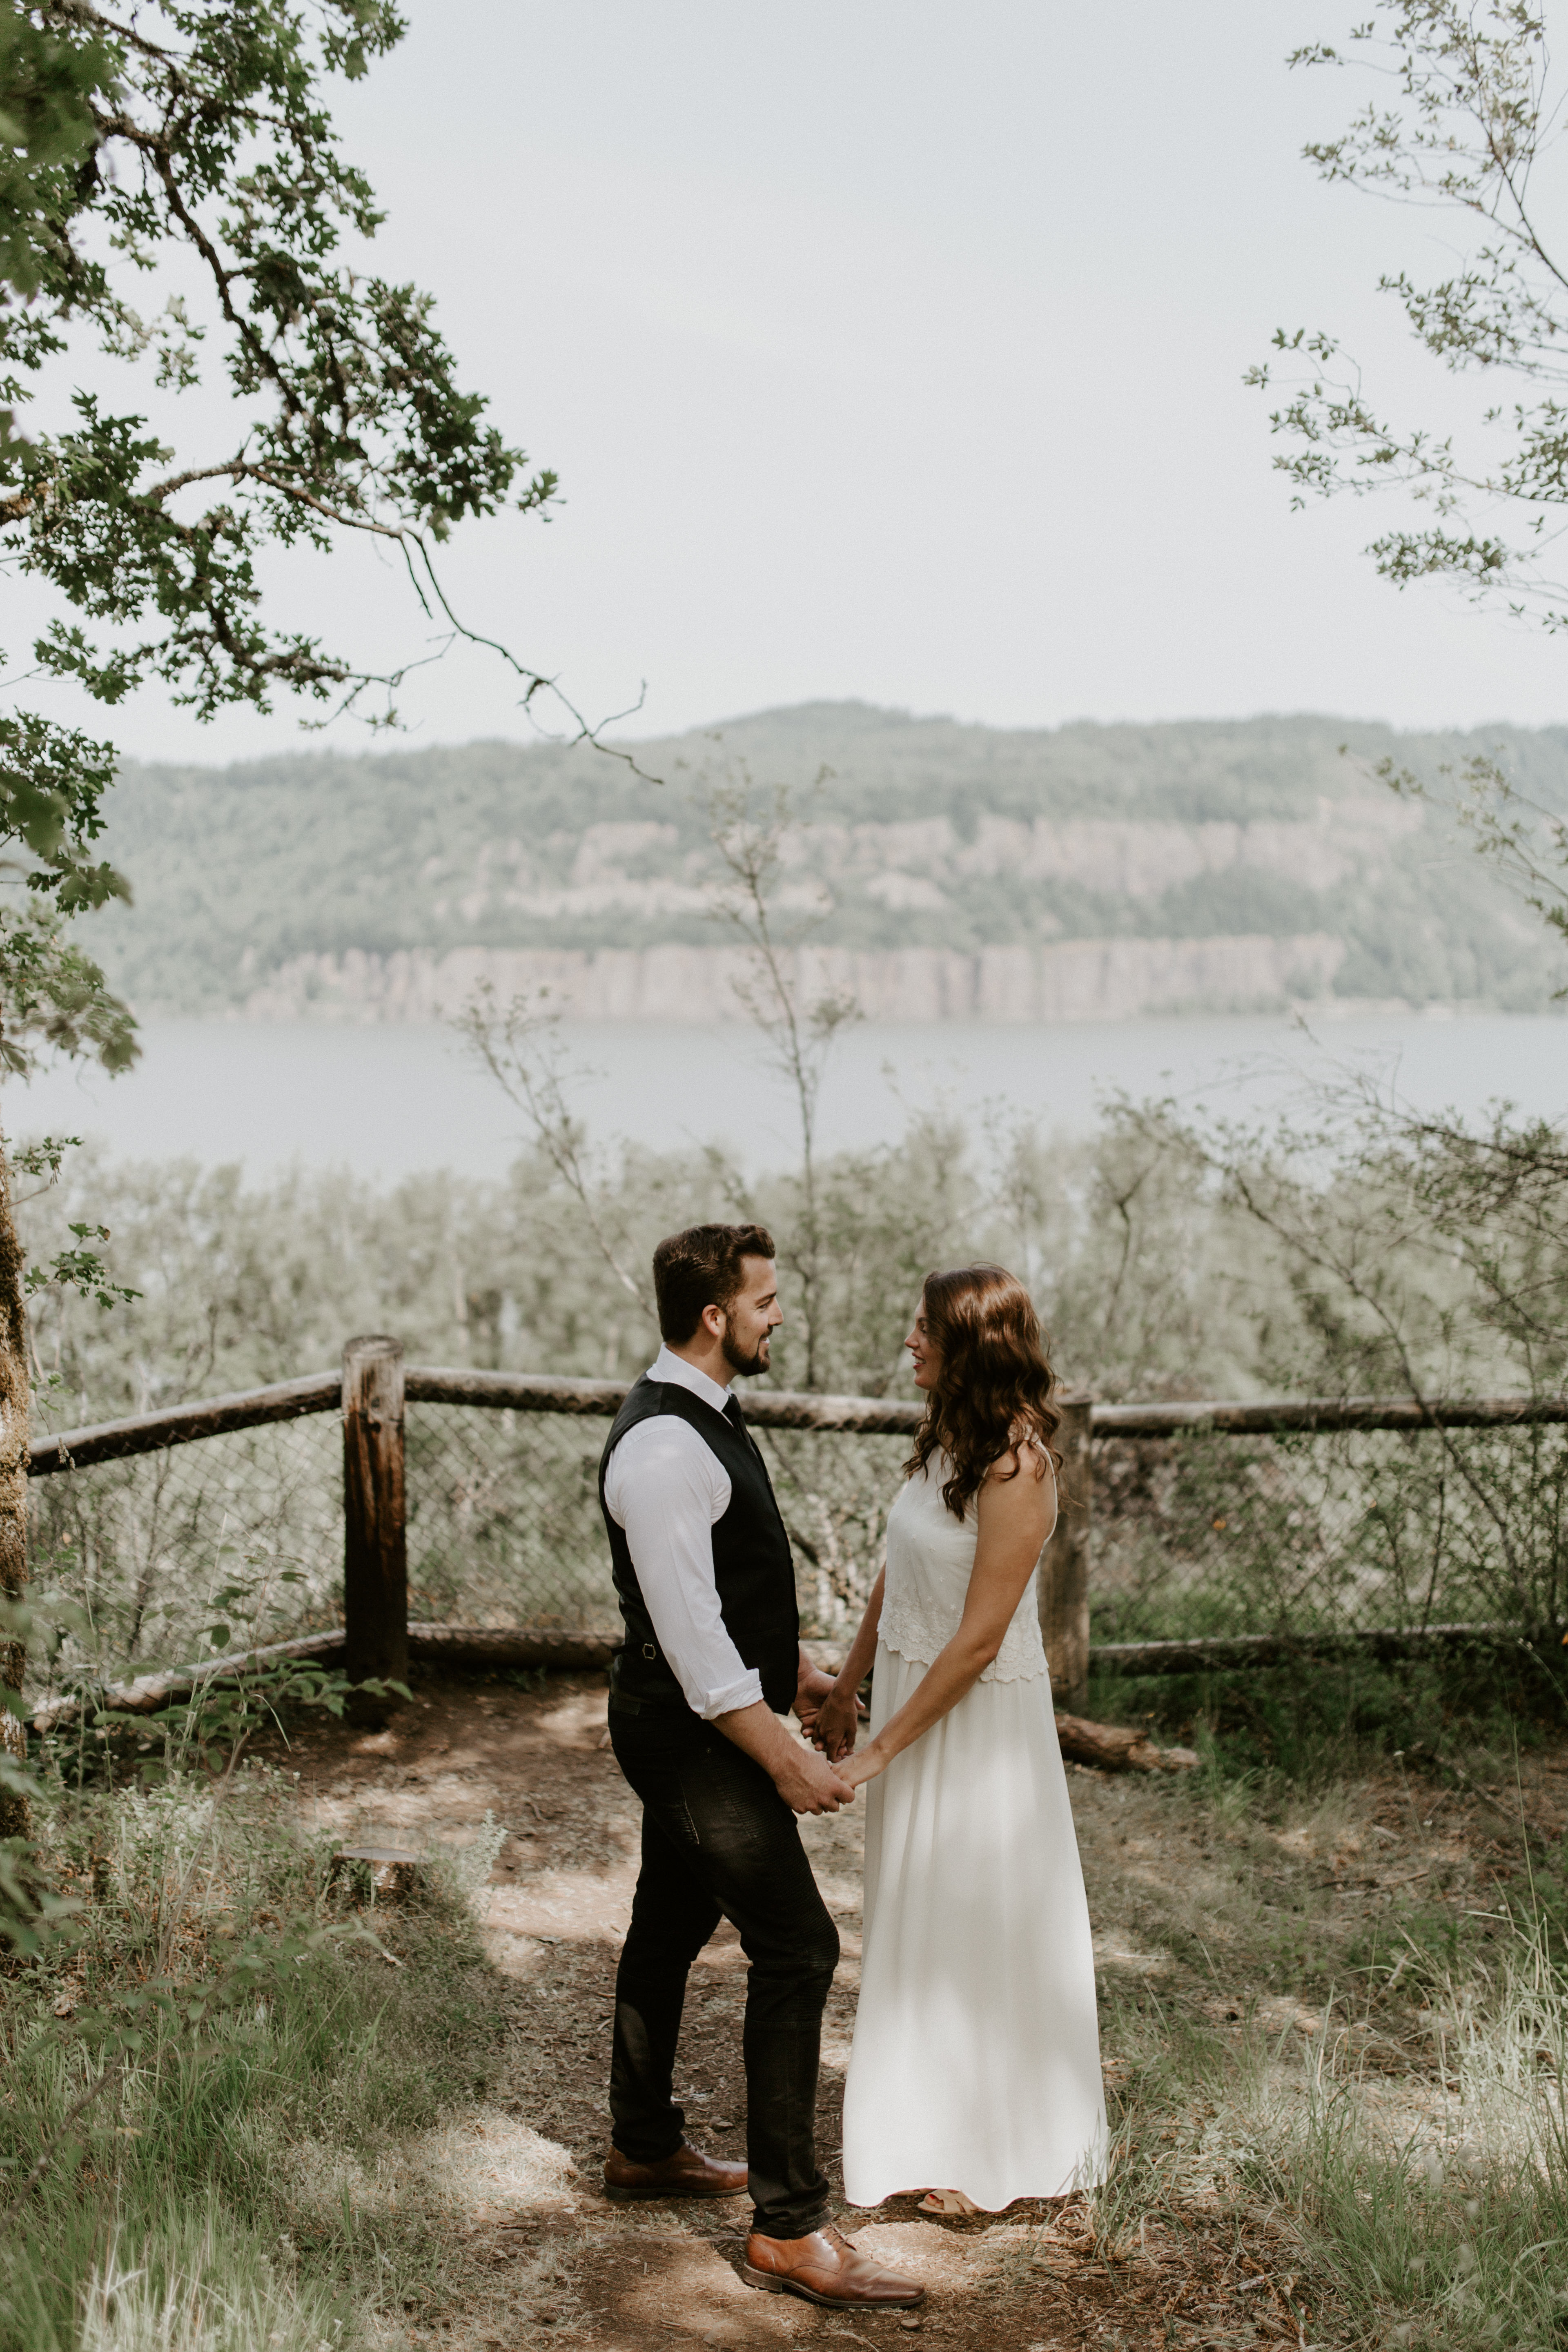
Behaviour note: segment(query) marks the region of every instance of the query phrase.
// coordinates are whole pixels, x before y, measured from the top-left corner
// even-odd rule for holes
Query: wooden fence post
[[[1092,1521],[1091,1398],[1086,1393],[1069,1393],[1057,1398],[1062,1418],[1054,1442],[1062,1457],[1058,1524],[1042,1557],[1037,1583],[1038,1617],[1050,1669],[1054,1702],[1063,1711],[1080,1715],[1087,1704],[1089,1639],[1089,1555]]]
[[[342,1366],[345,1664],[350,1681],[406,1680],[408,1659],[405,1477],[405,1372],[403,1342],[395,1338],[374,1335],[353,1339],[344,1346]]]

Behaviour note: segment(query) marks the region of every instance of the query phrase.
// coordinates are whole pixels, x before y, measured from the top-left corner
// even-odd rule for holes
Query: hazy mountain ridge
[[[110,807],[115,849],[138,891],[134,908],[110,909],[94,931],[110,974],[142,1009],[265,1017],[318,1011],[353,1018],[433,1017],[462,975],[483,970],[502,981],[550,967],[582,1011],[653,988],[708,1019],[729,992],[710,898],[718,866],[699,800],[702,786],[749,773],[760,801],[785,783],[800,819],[784,845],[781,897],[790,919],[823,910],[812,944],[848,959],[880,1010],[903,984],[984,1019],[1276,1002],[1293,992],[1539,1008],[1557,982],[1557,961],[1542,929],[1441,819],[1377,782],[1373,766],[1386,756],[1428,777],[1479,750],[1497,753],[1536,796],[1568,808],[1568,729],[1428,738],[1319,718],[1001,731],[852,705],[805,705],[635,748],[654,784],[593,750],[487,743],[363,756],[308,752],[226,770],[128,768]]]

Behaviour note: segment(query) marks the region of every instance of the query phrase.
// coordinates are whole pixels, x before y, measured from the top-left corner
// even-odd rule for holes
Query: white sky
[[[390,212],[376,262],[436,291],[441,322],[502,429],[563,474],[565,504],[550,528],[517,519],[460,533],[445,565],[459,609],[562,681],[595,715],[647,693],[638,733],[813,698],[853,697],[1006,725],[1314,709],[1424,725],[1568,721],[1568,645],[1471,609],[1442,587],[1394,593],[1358,553],[1381,509],[1340,503],[1295,517],[1270,460],[1266,401],[1239,382],[1278,324],[1330,327],[1370,363],[1369,388],[1429,418],[1451,397],[1372,289],[1381,268],[1442,269],[1453,228],[1321,184],[1298,155],[1303,138],[1332,134],[1363,91],[1350,76],[1287,74],[1283,53],[1299,39],[1342,37],[1352,10],[1340,0],[1131,0],[1112,10],[1061,0],[413,0],[406,46],[343,99],[339,118]],[[394,572],[360,554],[280,568],[276,617],[335,632],[380,662],[417,651],[425,626]],[[493,661],[469,653],[419,675],[403,698],[417,742],[526,732],[513,688]],[[116,739],[138,755],[223,759],[299,743],[291,714],[198,729],[151,696],[112,716]]]

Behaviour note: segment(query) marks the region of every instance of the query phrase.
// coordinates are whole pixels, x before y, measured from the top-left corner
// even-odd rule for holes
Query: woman
[[[872,2207],[894,2192],[926,2188],[935,2210],[1001,2210],[1016,2199],[1058,2196],[1102,2178],[1105,2130],[1091,1942],[1082,1878],[1037,1611],[1034,1572],[1057,1514],[1053,1378],[1025,1287],[1000,1267],[979,1265],[928,1276],[908,1345],[928,1407],[888,1526],[887,1560],[844,1668],[817,1721],[816,1737],[847,1781],[868,1784],[861,1989],[844,2107],[844,2181],[849,2202]],[[875,1656],[870,1744],[855,1756],[856,1694]]]

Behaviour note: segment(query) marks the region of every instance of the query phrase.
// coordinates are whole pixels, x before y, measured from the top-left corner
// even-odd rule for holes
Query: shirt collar
[[[731,1395],[731,1388],[721,1386],[666,1346],[662,1346],[647,1375],[650,1380],[679,1385],[721,1413],[724,1412]]]

